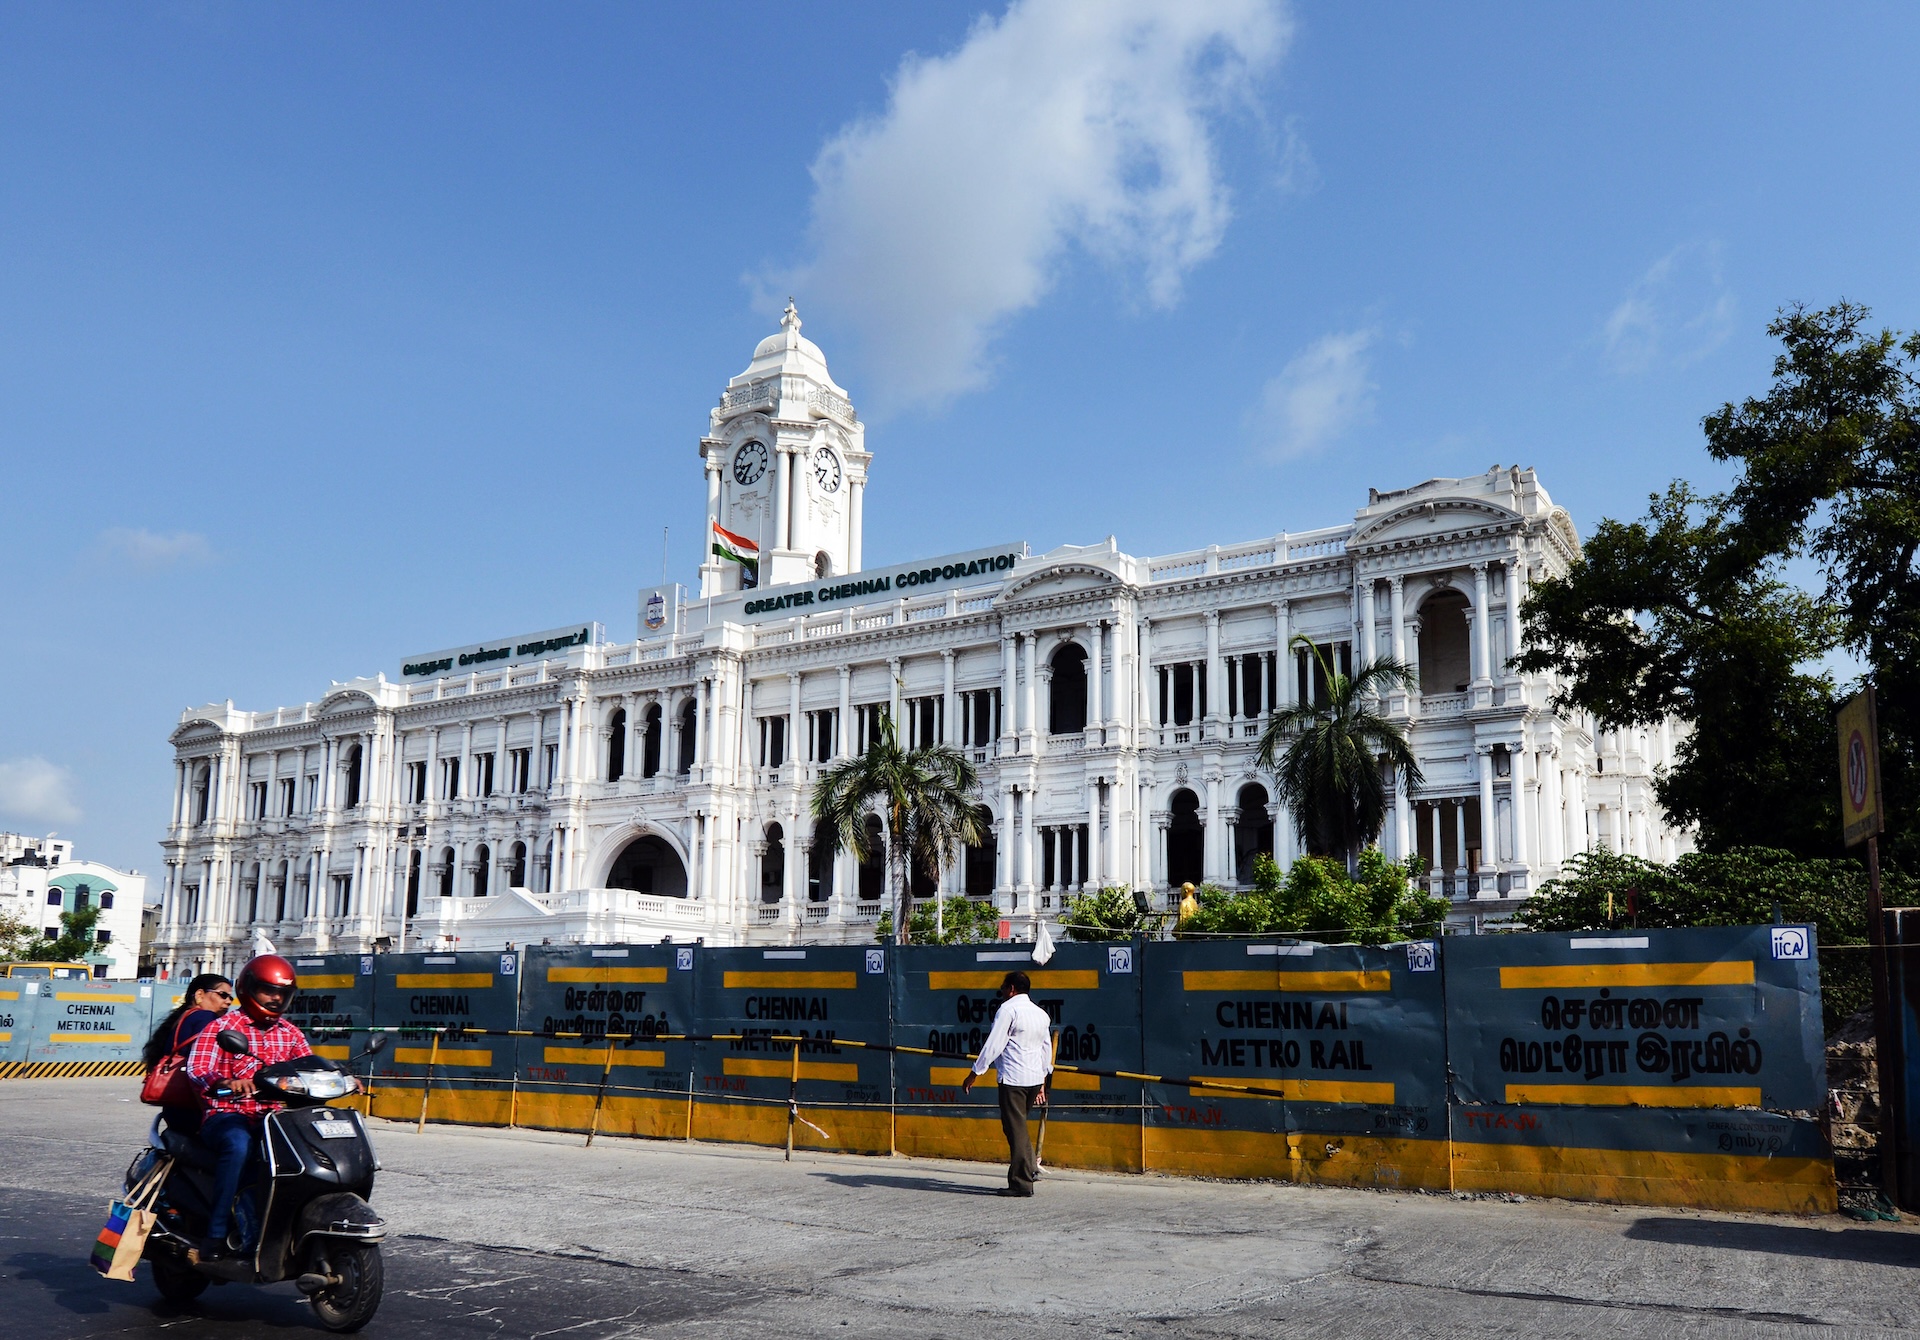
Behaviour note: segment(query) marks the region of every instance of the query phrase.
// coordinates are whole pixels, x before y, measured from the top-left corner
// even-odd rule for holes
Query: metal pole
[[[415,1134],[423,1133],[428,1107],[431,1081],[441,1035],[436,1031],[432,1036],[428,1063],[423,1086],[421,1106]]]
[[[1890,1203],[1896,1198],[1898,1187],[1897,1128],[1896,1123],[1899,1089],[1904,1077],[1889,1074],[1889,1062],[1898,1054],[1892,1017],[1890,983],[1876,833],[1867,837],[1869,943],[1875,1032],[1876,1066],[1880,1097],[1878,1137],[1883,1191]]]
[[[590,1148],[597,1133],[612,1068],[615,1044],[610,1038],[608,1043],[606,1056],[586,1143]]]
[[[795,1124],[797,1120],[797,1085],[799,1062],[799,1042],[796,1038],[793,1044],[789,1094],[789,1107],[786,1140],[785,1159],[790,1162],[793,1149]]]

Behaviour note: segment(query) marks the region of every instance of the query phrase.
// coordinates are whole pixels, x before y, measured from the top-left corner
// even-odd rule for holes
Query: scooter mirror
[[[375,1033],[370,1036],[364,1051],[363,1055],[375,1055],[385,1050],[390,1040],[389,1035],[382,1033]]]
[[[236,1030],[224,1029],[219,1032],[216,1039],[218,1047],[227,1052],[238,1055],[250,1055],[252,1050],[250,1043],[245,1035]]]

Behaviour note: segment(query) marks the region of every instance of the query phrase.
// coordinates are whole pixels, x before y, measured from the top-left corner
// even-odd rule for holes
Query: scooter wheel
[[[384,1284],[383,1262],[378,1245],[348,1246],[332,1244],[315,1257],[324,1255],[331,1270],[316,1272],[337,1275],[341,1282],[309,1297],[310,1304],[321,1325],[331,1332],[345,1333],[359,1330],[371,1320],[380,1305]]]
[[[151,1256],[148,1260],[155,1286],[164,1299],[176,1303],[186,1303],[198,1297],[210,1284],[209,1278],[187,1266],[164,1256]]]

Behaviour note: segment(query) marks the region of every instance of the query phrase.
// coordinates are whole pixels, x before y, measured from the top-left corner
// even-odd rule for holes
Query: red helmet
[[[265,954],[251,959],[243,966],[236,980],[235,989],[242,1009],[254,1022],[265,1023],[281,1016],[291,1002],[297,981],[296,971],[288,959],[276,954]],[[261,997],[263,989],[276,989],[279,993],[277,1003],[270,1003]]]

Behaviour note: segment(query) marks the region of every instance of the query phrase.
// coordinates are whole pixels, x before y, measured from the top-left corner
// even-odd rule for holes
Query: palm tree
[[[878,736],[863,753],[845,759],[825,769],[813,794],[811,810],[816,821],[825,821],[829,856],[844,848],[863,864],[873,859],[876,840],[866,825],[869,813],[878,812],[886,827],[886,853],[896,891],[893,921],[895,940],[904,943],[911,900],[911,875],[916,871],[936,880],[940,869],[953,861],[961,845],[978,846],[985,840],[985,830],[977,814],[977,770],[958,749],[941,743],[902,751],[891,719],[882,715]]]
[[[1292,813],[1298,835],[1310,854],[1350,856],[1377,840],[1386,820],[1387,790],[1381,764],[1400,771],[1410,788],[1424,780],[1403,728],[1374,710],[1374,702],[1385,689],[1415,685],[1414,669],[1402,660],[1379,659],[1352,677],[1333,671],[1319,648],[1304,636],[1295,636],[1292,645],[1305,645],[1319,663],[1328,688],[1325,704],[1302,703],[1275,713],[1261,738],[1258,763],[1276,773],[1278,795]]]

